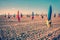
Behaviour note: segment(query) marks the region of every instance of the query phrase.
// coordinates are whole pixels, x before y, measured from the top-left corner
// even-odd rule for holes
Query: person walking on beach
[[[8,12],[8,19],[10,19],[10,14]]]
[[[52,6],[50,4],[49,8],[47,16],[48,16],[47,24],[48,28],[51,27],[51,23],[52,23],[51,19],[52,15]]]
[[[17,17],[19,23],[20,21],[20,17],[19,12],[18,10]]]
[[[34,12],[32,12],[32,21],[34,18]]]
[[[43,19],[43,15],[41,15],[42,20]]]
[[[21,12],[21,17],[22,19],[23,15]]]

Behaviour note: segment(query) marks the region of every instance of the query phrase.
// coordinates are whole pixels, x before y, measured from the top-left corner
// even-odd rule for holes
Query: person
[[[21,12],[21,14],[21,19],[23,16]]]
[[[10,14],[8,12],[8,19],[10,19]]]
[[[51,22],[52,24],[51,20],[52,12],[52,7],[51,4],[49,8],[48,17],[47,24],[48,28],[51,27]]]
[[[13,16],[15,19],[15,14]]]
[[[19,23],[20,21],[20,17],[19,12],[18,10],[17,17]]]
[[[60,13],[59,12],[58,17],[60,17]]]
[[[54,14],[54,17],[56,17],[56,14]]]
[[[34,18],[34,12],[32,12],[32,21]]]
[[[6,14],[4,16],[6,19]]]
[[[43,20],[43,15],[41,15],[41,16]]]

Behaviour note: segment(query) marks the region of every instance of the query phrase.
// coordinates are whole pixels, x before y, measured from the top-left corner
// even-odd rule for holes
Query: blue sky
[[[7,9],[9,9],[14,8],[19,10],[22,9],[32,10],[36,9],[43,10],[47,10],[48,12],[48,9],[51,3],[53,10],[54,13],[58,12],[59,14],[60,10],[60,0],[0,0],[0,10]]]

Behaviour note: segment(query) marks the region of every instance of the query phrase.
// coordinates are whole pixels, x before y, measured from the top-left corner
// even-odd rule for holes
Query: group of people
[[[20,20],[23,16],[21,13],[20,15],[18,10],[17,17],[19,23],[20,21]],[[34,12],[32,12],[32,21],[34,18]]]
[[[18,10],[17,15],[14,14],[13,17],[17,17],[18,21],[19,23],[20,21],[23,16],[23,14],[21,12],[20,14]],[[32,12],[32,21],[34,18],[34,12]],[[8,18],[9,20],[11,16],[8,12]],[[5,16],[3,17],[6,17],[6,13]]]

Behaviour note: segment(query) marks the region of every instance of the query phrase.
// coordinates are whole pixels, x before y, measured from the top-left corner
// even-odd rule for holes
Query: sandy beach
[[[14,18],[15,17],[11,17],[9,20],[6,16],[6,19],[4,16],[0,16],[0,39],[5,40],[56,40],[54,39],[60,40],[60,17],[54,17],[56,18],[52,17],[52,25],[49,29],[46,25],[46,23],[47,17],[45,15],[43,19],[42,20],[41,16],[35,16],[33,21],[31,18],[30,16],[30,18],[25,16],[22,17],[19,23],[16,17]]]

